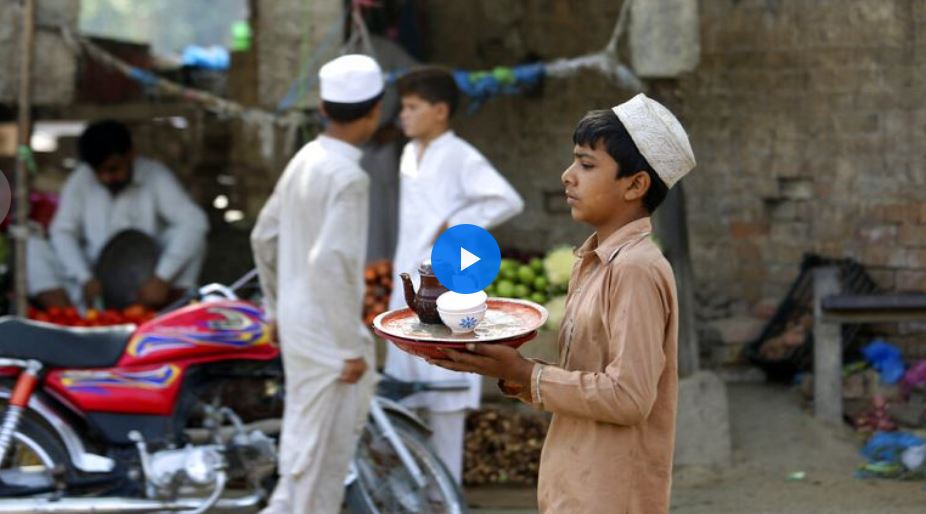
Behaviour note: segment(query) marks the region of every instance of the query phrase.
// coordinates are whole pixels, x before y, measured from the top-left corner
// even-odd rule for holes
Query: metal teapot
[[[436,300],[442,294],[448,291],[439,281],[433,271],[430,260],[421,264],[418,270],[421,281],[419,289],[415,292],[413,283],[408,273],[401,273],[400,277],[403,283],[406,302],[409,308],[416,313],[422,323],[433,324],[442,324],[437,308]]]

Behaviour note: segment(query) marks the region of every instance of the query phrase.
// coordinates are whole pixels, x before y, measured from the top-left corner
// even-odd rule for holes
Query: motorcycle
[[[70,328],[9,317],[0,320],[0,513],[175,512],[203,513],[210,509],[252,512],[266,500],[276,478],[276,441],[281,425],[283,380],[279,349],[273,343],[261,309],[237,298],[235,291],[254,276],[250,274],[231,287],[214,284],[197,290],[195,303],[171,309],[145,324],[100,328]],[[354,462],[345,481],[345,502],[352,513],[422,512],[467,512],[459,490],[427,441],[429,428],[395,400],[421,390],[459,390],[461,384],[419,384],[384,380],[379,386],[388,396],[375,396]]]

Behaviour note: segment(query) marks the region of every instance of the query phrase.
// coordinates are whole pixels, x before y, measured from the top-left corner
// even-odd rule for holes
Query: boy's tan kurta
[[[543,450],[539,474],[538,496],[541,513],[580,513],[651,514],[668,513],[677,399],[677,300],[673,270],[648,235],[652,228],[648,217],[625,225],[600,245],[594,235],[576,252],[580,258],[572,273],[565,317],[559,334],[560,366],[536,365],[534,370],[531,395],[533,402],[554,414]]]

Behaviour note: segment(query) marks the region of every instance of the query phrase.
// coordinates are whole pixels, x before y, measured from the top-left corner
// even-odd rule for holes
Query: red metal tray
[[[484,319],[472,333],[454,335],[445,325],[433,325],[421,323],[416,314],[408,308],[383,313],[374,320],[373,329],[377,335],[394,343],[398,347],[411,354],[423,357],[439,357],[443,355],[439,348],[463,349],[467,343],[503,344],[516,348],[536,337],[538,331],[546,321],[548,314],[545,308],[536,303],[522,300],[499,298],[490,298],[487,303],[488,308]]]

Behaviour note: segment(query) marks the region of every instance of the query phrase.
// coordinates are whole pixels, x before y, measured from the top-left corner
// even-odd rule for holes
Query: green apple
[[[532,286],[534,281],[537,276],[535,271],[531,267],[527,265],[520,266],[517,271],[519,283],[529,286]]]
[[[533,284],[534,291],[541,293],[547,293],[549,286],[549,281],[545,276],[540,276],[535,279]]]
[[[499,297],[503,297],[508,298],[514,297],[515,293],[515,287],[513,283],[507,280],[501,280],[496,287],[496,291]]]
[[[500,273],[500,276],[505,280],[513,282],[518,282],[518,268],[507,268]]]
[[[529,266],[536,272],[541,274],[544,270],[544,267],[542,259],[538,258],[534,258],[530,260]]]

